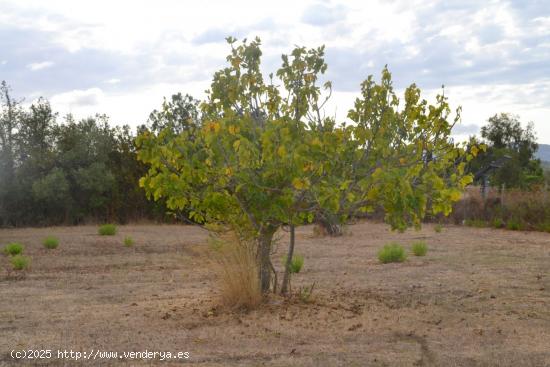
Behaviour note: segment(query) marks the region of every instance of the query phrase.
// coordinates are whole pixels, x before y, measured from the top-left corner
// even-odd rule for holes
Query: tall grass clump
[[[491,187],[488,191],[485,200],[481,195],[479,187],[471,186],[465,190],[464,196],[454,206],[449,218],[441,216],[439,220],[446,221],[450,220],[456,224],[463,223],[472,226],[491,226],[495,228],[506,228],[512,230],[532,230],[545,231],[550,220],[550,190],[540,186],[534,186],[530,189],[506,189]]]
[[[515,231],[520,230],[522,229],[522,225],[520,221],[518,219],[514,218],[510,218],[506,224],[506,228],[510,230],[514,230]]]
[[[416,242],[412,244],[412,251],[415,256],[425,256],[428,250],[428,248],[425,242]]]
[[[467,226],[479,228],[482,228],[487,226],[487,224],[484,220],[476,219],[466,219],[463,223]]]
[[[53,249],[57,248],[59,244],[59,241],[56,237],[52,236],[47,236],[43,241],[43,246],[48,249]]]
[[[104,224],[99,227],[98,232],[99,234],[104,236],[109,235],[115,235],[116,233],[116,225],[112,224]]]
[[[290,263],[290,268],[289,266],[290,273],[299,273],[301,270],[303,266],[304,262],[304,257],[301,255],[294,255]],[[285,255],[282,260],[283,266],[285,266],[287,259]]]
[[[22,253],[24,248],[22,244],[15,242],[14,243],[10,243],[5,246],[3,251],[4,251],[5,254],[9,256],[13,256],[18,255]]]
[[[398,262],[402,262],[406,260],[406,255],[403,247],[398,244],[394,243],[390,243],[385,245],[378,253],[378,258],[380,262],[384,263]]]
[[[494,218],[492,223],[494,228],[499,229],[504,227],[504,222],[501,218],[497,217],[495,218]]]
[[[548,223],[542,223],[537,226],[537,230],[544,232],[546,232],[550,233],[550,222],[546,222]]]
[[[259,269],[253,249],[249,244],[236,241],[228,241],[226,242],[217,242],[214,250],[214,259],[215,269],[220,283],[221,295],[221,299],[224,306],[235,309],[253,309],[261,303],[262,299],[261,289],[258,276]]]
[[[124,239],[124,245],[127,247],[132,247],[134,245],[134,241],[132,237],[128,236],[127,235]]]
[[[10,261],[14,270],[24,270],[28,268],[30,262],[29,258],[19,254],[14,256],[13,256]]]

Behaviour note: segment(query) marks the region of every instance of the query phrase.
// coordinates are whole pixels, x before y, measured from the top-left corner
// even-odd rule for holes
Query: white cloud
[[[95,115],[96,113],[107,114],[115,124],[129,124],[134,126],[145,123],[151,111],[160,107],[164,97],[168,97],[179,92],[188,93],[198,98],[204,98],[204,90],[209,86],[209,81],[182,83],[158,83],[129,93],[107,92],[99,88],[91,88],[87,90],[75,90],[55,95],[50,99],[53,109],[62,115],[73,114],[77,119]]]
[[[106,80],[105,83],[110,84],[114,84],[112,85],[120,83],[121,80],[117,78],[111,78],[113,79]]]
[[[550,9],[540,2],[494,1],[489,2],[437,0],[352,1],[322,0],[262,2],[261,6],[254,0],[186,2],[175,0],[158,0],[154,3],[147,2],[100,0],[78,3],[67,0],[5,0],[0,3],[0,44],[7,53],[1,57],[9,62],[6,78],[17,91],[24,87],[27,97],[40,88],[56,108],[83,116],[97,112],[109,113],[115,122],[142,123],[152,109],[159,106],[163,97],[179,91],[201,97],[213,73],[223,65],[229,49],[222,38],[229,35],[250,38],[257,35],[262,38],[263,68],[267,72],[278,66],[281,53],[289,53],[295,44],[315,47],[325,43],[330,74],[335,90],[335,100],[327,113],[336,113],[343,119],[359,91],[359,84],[370,72],[378,76],[382,66],[388,63],[397,86],[415,82],[430,95],[438,85],[445,84],[453,106],[463,105],[463,121],[468,127],[456,131],[471,131],[474,124],[483,124],[491,114],[508,111],[519,114],[524,121],[533,120],[541,142],[550,143],[550,123],[547,119],[550,101],[548,76],[550,72]],[[17,40],[8,31],[22,32]],[[29,73],[53,66],[45,73]],[[11,60],[20,60],[19,66]]]
[[[84,90],[74,90],[58,94],[51,97],[51,103],[61,109],[71,113],[75,110],[83,109],[84,111],[89,109],[91,107],[95,108],[100,105],[104,100],[104,92],[99,88],[95,87]]]
[[[41,62],[31,63],[27,65],[28,69],[29,69],[32,71],[37,71],[45,69],[53,66],[54,64],[53,62],[49,61],[43,61],[45,62]]]
[[[550,16],[545,16],[547,17],[538,17],[532,20],[532,21],[535,25],[535,32],[540,35],[546,35],[550,34]]]
[[[536,83],[509,84],[478,86],[451,86],[445,88],[445,94],[449,99],[450,108],[462,107],[462,126],[453,131],[459,140],[464,140],[471,134],[475,126],[481,126],[486,123],[487,119],[497,113],[504,112],[514,113],[520,116],[520,121],[525,124],[531,121],[536,122],[536,130],[539,141],[543,143],[550,143],[550,122],[547,118],[550,114],[550,106],[543,101],[550,101],[550,78]],[[442,90],[427,90],[425,95],[432,99]]]

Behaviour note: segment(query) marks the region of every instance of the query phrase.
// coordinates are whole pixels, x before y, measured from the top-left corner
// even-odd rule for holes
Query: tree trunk
[[[271,277],[271,263],[270,259],[271,251],[271,247],[273,236],[276,230],[272,228],[268,228],[261,231],[258,240],[258,252],[259,270],[259,274],[261,289],[262,293],[268,293],[270,289]]]
[[[285,265],[285,271],[281,290],[281,294],[285,295],[287,294],[290,282],[290,266],[292,261],[295,243],[295,226],[291,224],[290,229],[290,240],[288,252]]]

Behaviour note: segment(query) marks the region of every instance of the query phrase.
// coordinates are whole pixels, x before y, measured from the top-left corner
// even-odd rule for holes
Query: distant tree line
[[[27,108],[23,108],[21,101],[15,100],[8,85],[3,81],[0,86],[0,226],[49,225],[112,221],[122,223],[143,219],[156,220],[173,220],[174,213],[167,212],[166,204],[161,201],[149,201],[138,183],[140,178],[145,176],[150,166],[137,159],[136,137],[146,131],[162,136],[168,141],[185,131],[191,122],[201,120],[198,101],[187,95],[176,94],[169,100],[165,100],[160,109],[152,112],[147,123],[140,126],[133,132],[129,126],[111,127],[107,115],[98,115],[77,121],[70,115],[61,118],[52,110],[48,101],[41,98]],[[517,116],[506,114],[499,114],[490,118],[481,131],[481,137],[470,137],[471,146],[485,144],[487,149],[479,153],[466,167],[466,171],[474,174],[480,169],[503,156],[508,157],[503,167],[493,172],[490,179],[490,185],[498,187],[529,189],[544,183],[545,179],[541,161],[533,157],[538,147],[532,125],[523,128]]]
[[[20,101],[14,99],[7,84],[3,81],[0,86],[0,226],[46,225],[112,221],[121,222],[142,219],[165,219],[165,209],[163,204],[149,201],[137,181],[147,172],[147,166],[136,159],[135,134],[148,127],[142,125],[134,134],[128,126],[110,127],[106,115],[98,115],[77,121],[70,115],[60,119],[46,99],[39,99],[28,108],[23,108]]]
[[[481,128],[481,139],[475,136],[470,138],[470,143],[477,146],[484,143],[488,149],[481,152],[470,162],[467,169],[475,175],[481,169],[498,160],[502,162],[501,167],[491,173],[489,181],[491,186],[524,189],[530,189],[544,184],[545,180],[543,167],[540,160],[535,157],[538,146],[532,122],[523,127],[518,116],[506,113],[499,113],[489,118],[486,125]]]

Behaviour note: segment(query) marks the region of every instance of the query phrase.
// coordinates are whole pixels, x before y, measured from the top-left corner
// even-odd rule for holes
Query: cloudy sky
[[[329,79],[333,81],[335,93],[329,112],[343,119],[358,93],[358,84],[370,74],[378,76],[385,63],[390,67],[396,88],[402,89],[414,81],[432,99],[444,83],[452,107],[463,106],[462,123],[454,132],[459,139],[476,132],[488,117],[498,112],[510,112],[520,115],[522,121],[533,121],[540,143],[550,143],[550,4],[549,0],[503,1],[452,0],[432,1],[399,0],[393,1],[182,1],[170,0],[140,1],[0,0],[0,78],[11,85],[15,95],[29,102],[40,96],[48,97],[56,111],[83,117],[97,112],[109,114],[114,123],[136,125],[145,121],[150,111],[160,105],[163,97],[180,91],[201,98],[208,87],[212,73],[224,65],[228,48],[224,38],[230,34],[238,38],[260,36],[264,53],[263,65],[266,73],[276,69],[282,53],[288,53],[295,44],[313,47],[325,44]]]

